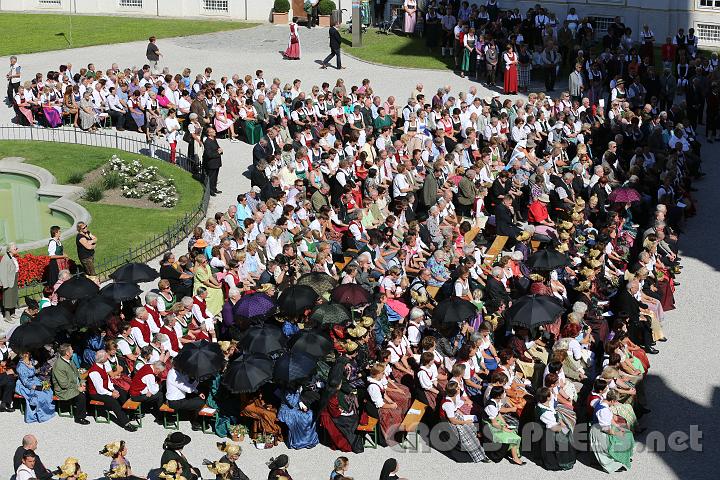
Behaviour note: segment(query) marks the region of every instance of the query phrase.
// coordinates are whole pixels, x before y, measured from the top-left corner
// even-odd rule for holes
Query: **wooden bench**
[[[164,404],[160,407],[160,411],[163,415],[163,428],[171,430],[179,430],[180,426],[180,422],[179,413],[174,410],[168,404]],[[168,421],[169,417],[172,417],[173,421],[171,422]]]
[[[484,264],[492,265],[497,257],[502,251],[508,239],[508,236],[502,236],[498,235],[495,239],[491,246],[487,251],[485,255]]]
[[[122,406],[123,410],[126,410],[133,413],[131,418],[135,420],[139,428],[143,427],[142,426],[142,419],[143,415],[142,410],[142,403],[138,402],[128,399]]]
[[[435,298],[437,295],[441,287],[429,285],[427,287],[426,285],[426,290],[429,296],[433,298]]]
[[[103,401],[95,400],[90,400],[88,404],[92,407],[93,413],[93,417],[96,423],[110,424],[110,416],[109,411]],[[105,415],[100,415],[101,411]]]
[[[217,410],[210,407],[204,404],[203,408],[198,412],[201,422],[201,431],[205,434],[214,434],[212,426],[208,424],[209,419],[215,420],[217,417]]]
[[[338,272],[342,272],[344,269],[350,262],[353,258],[353,257],[348,256],[344,256],[344,258],[342,262],[335,262],[335,265],[338,271]]]
[[[426,410],[428,406],[419,400],[415,400],[406,414],[399,428],[399,430],[407,433],[406,437],[401,444],[404,448],[412,449],[416,451],[418,450],[419,438],[417,431],[417,427],[421,422]],[[413,435],[413,441],[409,440],[412,433]]]
[[[366,424],[357,426],[357,431],[363,433],[365,441],[364,442],[364,447],[367,448],[377,449],[378,445],[378,419],[368,416]]]

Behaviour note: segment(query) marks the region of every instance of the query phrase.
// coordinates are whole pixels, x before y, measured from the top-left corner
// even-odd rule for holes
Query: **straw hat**
[[[65,462],[57,469],[61,472],[58,474],[58,478],[68,478],[74,476],[79,480],[84,480],[88,477],[84,472],[80,472],[79,462],[77,458],[70,457],[65,460]]]
[[[524,231],[520,233],[516,238],[517,241],[524,241],[529,239],[533,236],[532,235],[531,233],[527,231]]]
[[[352,353],[358,348],[358,344],[355,341],[351,340],[347,340],[343,345],[347,353]]]
[[[116,441],[111,443],[106,444],[103,449],[99,452],[100,454],[111,458],[115,456],[119,452],[122,447],[121,441]]]
[[[584,292],[589,290],[591,286],[591,282],[587,280],[584,280],[579,283],[575,288],[576,291],[580,292]]]
[[[207,241],[206,241],[203,239],[199,239],[194,243],[193,248],[206,248],[208,245]]]
[[[358,324],[366,328],[371,328],[374,324],[375,320],[370,317],[365,316],[361,318],[360,322]]]
[[[238,455],[242,452],[240,445],[228,442],[217,442],[217,447],[220,451],[229,455]]]
[[[367,329],[361,325],[355,325],[354,327],[350,328],[347,329],[347,333],[353,338],[361,338],[367,334]]]

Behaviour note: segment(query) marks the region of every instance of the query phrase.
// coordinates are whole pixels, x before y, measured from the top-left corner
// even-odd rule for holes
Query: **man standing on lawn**
[[[148,61],[151,68],[152,73],[157,73],[158,69],[158,63],[160,58],[162,54],[156,44],[156,36],[150,36],[149,41],[146,52],[146,57]]]
[[[18,93],[21,80],[21,68],[17,61],[17,56],[10,56],[10,69],[6,76],[8,82],[7,97],[7,101],[8,105],[12,105],[14,100],[14,96]]]

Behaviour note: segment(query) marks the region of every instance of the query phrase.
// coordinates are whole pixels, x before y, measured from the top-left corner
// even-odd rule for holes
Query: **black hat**
[[[185,446],[190,443],[191,437],[180,432],[174,432],[169,434],[163,444],[163,450],[177,450],[181,449]]]
[[[270,459],[270,460],[267,464],[268,468],[271,470],[282,468],[288,465],[289,458],[286,454],[282,454],[278,456]]]

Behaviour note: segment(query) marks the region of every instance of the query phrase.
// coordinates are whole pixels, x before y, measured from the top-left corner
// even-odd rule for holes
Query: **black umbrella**
[[[242,355],[229,364],[221,383],[233,393],[248,393],[257,391],[263,385],[271,380],[273,375],[273,362],[271,358],[262,354],[253,353]]]
[[[64,282],[58,287],[57,292],[58,297],[73,300],[87,298],[94,296],[100,290],[96,283],[84,276],[76,276]]]
[[[554,270],[560,267],[568,266],[570,262],[568,256],[555,250],[544,249],[539,251],[538,251],[531,255],[528,260],[528,267],[534,270],[547,271]]]
[[[348,284],[339,285],[332,290],[331,296],[333,301],[350,307],[354,307],[366,304],[370,302],[370,294],[366,289],[357,284],[348,283]]]
[[[508,315],[512,325],[517,325],[531,328],[551,323],[565,310],[555,297],[544,295],[527,295],[513,302],[512,306],[508,310]]]
[[[474,304],[466,300],[459,297],[453,296],[438,303],[433,312],[432,320],[433,324],[446,323],[460,323],[471,320],[476,316],[478,311]]]
[[[179,371],[195,379],[201,379],[209,377],[222,370],[225,359],[222,351],[218,343],[210,342],[206,340],[202,340],[187,344],[182,348],[174,360],[174,367]]]
[[[329,336],[317,330],[311,330],[309,331],[303,331],[296,336],[291,347],[291,351],[305,353],[317,358],[323,357],[331,352],[333,347],[333,343]]]
[[[34,322],[39,324],[55,332],[69,328],[73,325],[73,314],[65,308],[59,305],[53,306],[52,305],[44,308],[39,312]]]
[[[53,329],[37,321],[33,321],[19,326],[13,330],[9,340],[9,344],[11,349],[16,352],[21,352],[33,350],[41,347],[52,342],[56,334]]]
[[[242,351],[248,353],[257,353],[269,355],[285,348],[285,338],[281,330],[277,327],[269,325],[255,326],[248,329],[240,341],[239,346]]]
[[[117,282],[140,283],[153,281],[160,275],[156,270],[144,263],[131,262],[122,266],[110,275],[111,278]]]
[[[106,326],[109,319],[115,310],[113,305],[105,297],[97,296],[87,300],[81,301],[76,311],[75,318],[75,324],[79,327],[98,328]]]
[[[299,380],[305,379],[311,375],[317,364],[316,358],[306,353],[300,352],[287,352],[277,360],[275,364],[273,377],[274,381],[284,384],[290,384]]]
[[[311,308],[316,302],[318,295],[312,287],[305,285],[294,285],[283,290],[278,299],[278,303],[280,311],[288,315],[301,315],[307,308]]]
[[[351,312],[343,305],[337,303],[321,304],[314,309],[311,315],[311,319],[315,320],[319,324],[340,324],[348,322],[352,317]]]
[[[124,282],[113,282],[100,289],[100,294],[102,297],[117,303],[131,300],[139,296],[143,292],[137,284]]]
[[[301,276],[296,283],[299,285],[307,285],[314,289],[319,296],[333,289],[337,284],[336,280],[328,274],[320,272],[312,272]]]

